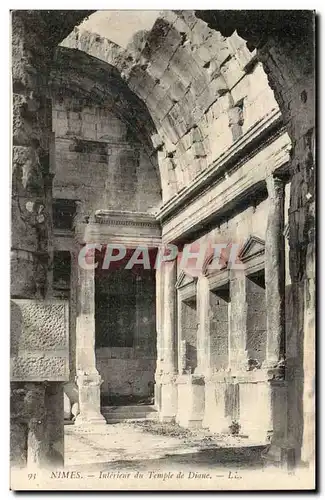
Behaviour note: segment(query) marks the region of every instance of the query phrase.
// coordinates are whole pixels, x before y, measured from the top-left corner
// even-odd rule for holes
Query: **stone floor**
[[[71,489],[75,488],[87,490],[192,490],[260,490],[277,488],[284,489],[307,488],[307,481],[301,472],[293,474],[275,467],[266,466],[261,456],[266,444],[249,442],[247,438],[210,434],[205,430],[187,430],[173,424],[162,424],[157,421],[142,421],[138,420],[85,429],[78,428],[72,425],[65,428],[65,470],[70,470],[72,474],[78,474],[78,480],[73,481],[45,478],[49,487],[57,489]]]
[[[217,456],[222,452],[223,463],[227,462],[240,461],[244,458],[245,463],[250,462],[262,465],[261,454],[263,447],[260,443],[253,443],[244,438],[210,434],[205,430],[192,430],[184,429],[174,424],[163,424],[153,421],[134,421],[134,422],[111,424],[105,426],[82,428],[71,425],[65,428],[65,466],[101,463],[131,463],[135,461],[166,460],[170,462],[190,461],[195,458],[195,463],[207,457],[208,462],[212,455]]]
[[[306,478],[304,470],[292,473],[265,465],[261,456],[266,444],[249,442],[246,438],[210,434],[205,430],[188,430],[172,424],[162,424],[157,421],[137,421],[82,428],[71,425],[65,426],[65,464],[64,469],[38,471],[35,481],[30,481],[27,473],[22,475],[20,471],[11,471],[11,489],[82,490],[225,490],[302,489],[310,488],[310,475]]]

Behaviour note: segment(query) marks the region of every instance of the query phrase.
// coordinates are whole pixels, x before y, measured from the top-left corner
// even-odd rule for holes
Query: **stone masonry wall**
[[[54,180],[53,192],[54,198],[76,199],[82,200],[85,210],[92,211],[101,209],[130,210],[144,212],[153,210],[160,203],[160,187],[155,169],[145,151],[130,135],[127,124],[117,117],[113,111],[88,102],[81,98],[61,97],[53,100],[53,127],[55,134],[55,162],[56,172]]]
[[[259,283],[249,277],[246,280],[247,313],[247,343],[246,345],[248,357],[259,362],[262,366],[263,360],[265,362],[267,333],[266,328],[266,315],[265,292],[265,288]]]
[[[229,350],[229,320],[228,301],[217,295],[218,290],[214,293],[210,292],[209,296],[210,298],[210,337],[209,341],[210,345],[210,363],[211,369],[221,369],[225,370],[228,368]]]

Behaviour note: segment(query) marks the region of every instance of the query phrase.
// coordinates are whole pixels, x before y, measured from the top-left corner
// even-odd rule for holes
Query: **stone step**
[[[150,405],[131,405],[129,406],[106,406],[101,408],[101,413],[105,418],[107,422],[112,423],[116,423],[127,420],[139,420],[154,419],[158,417],[158,414],[154,407]]]

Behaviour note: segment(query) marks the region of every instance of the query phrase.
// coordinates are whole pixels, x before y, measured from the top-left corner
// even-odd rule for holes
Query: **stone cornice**
[[[285,130],[283,126],[281,114],[279,110],[267,115],[267,116],[256,125],[249,130],[244,136],[239,139],[224,153],[212,164],[205,170],[199,173],[192,182],[181,190],[172,198],[160,208],[156,215],[158,221],[163,222],[172,218],[174,214],[178,213],[185,204],[187,205],[203,192],[210,188],[216,183],[222,181],[226,174],[235,168],[237,168],[278,136]]]
[[[106,210],[97,210],[94,215],[91,222],[87,223],[77,223],[75,230],[75,237],[80,244],[88,243],[107,244],[120,244],[132,248],[143,245],[154,248],[160,246],[161,242],[161,232],[160,225],[152,214],[141,212]]]
[[[162,223],[162,239],[164,244],[171,242],[175,243],[196,237],[204,232],[206,228],[211,228],[216,226],[232,213],[235,207],[241,204],[253,204],[257,197],[267,197],[265,178],[271,173],[285,168],[289,165],[291,144],[290,139],[287,133],[281,133],[268,144],[263,143],[263,148],[246,161],[238,168],[234,169],[229,176],[223,178],[221,182],[211,185],[185,205],[182,211],[175,212],[171,218]]]
[[[144,227],[152,227],[159,228],[160,226],[156,219],[155,215],[144,212],[123,211],[109,210],[97,210],[94,216],[95,222],[100,224],[117,225],[131,226]]]

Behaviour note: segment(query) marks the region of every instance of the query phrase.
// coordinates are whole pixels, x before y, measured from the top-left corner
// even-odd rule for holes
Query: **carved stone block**
[[[68,301],[54,300],[49,301],[26,299],[11,299],[11,381],[69,381],[69,334]]]

